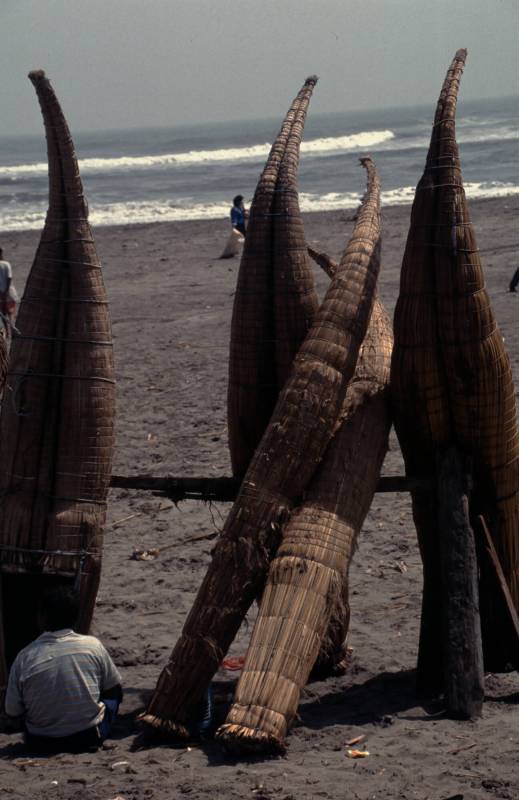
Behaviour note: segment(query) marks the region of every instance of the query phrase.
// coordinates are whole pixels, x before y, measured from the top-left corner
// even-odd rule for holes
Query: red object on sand
[[[222,667],[227,670],[232,671],[238,671],[242,669],[245,663],[245,656],[228,657],[222,661]]]

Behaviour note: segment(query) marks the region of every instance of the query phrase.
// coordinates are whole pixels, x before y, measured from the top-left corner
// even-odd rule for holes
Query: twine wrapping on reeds
[[[377,297],[375,297],[372,316],[366,337],[361,348],[355,374],[352,380],[352,385],[364,381],[362,387],[361,402],[369,400],[373,392],[382,392],[384,412],[380,414],[381,401],[369,404],[374,420],[391,419],[387,412],[389,373],[393,340],[392,325],[384,308]],[[348,668],[350,657],[346,643],[350,617],[348,578],[346,573],[341,597],[337,599],[335,607],[331,614],[330,622],[322,640],[319,654],[310,675],[321,678],[342,673]],[[341,265],[327,254],[308,246],[308,254],[332,279]],[[352,391],[351,386],[347,392],[342,418],[347,419],[349,413],[355,413],[356,409],[352,405]],[[380,491],[381,483],[388,478],[379,478],[375,491]],[[375,438],[381,426],[376,424],[373,431]],[[329,446],[334,446],[335,438]],[[359,522],[359,531],[363,523]]]
[[[492,520],[492,533],[515,604],[519,609],[519,437],[511,366],[487,294],[473,226],[470,221],[464,190],[455,132],[455,112],[459,84],[467,52],[459,50],[450,66],[439,98],[425,170],[417,189],[402,270],[400,295],[395,313],[395,344],[391,379],[396,427],[409,475],[416,476],[434,472],[435,453],[451,442],[473,458],[474,486],[471,512]],[[434,498],[426,493],[413,492],[413,507],[424,565],[424,602],[420,656],[426,661],[438,657],[440,586],[438,539]],[[480,596],[486,669],[503,667],[507,659],[506,633],[501,624],[501,603],[495,583],[482,578]]]
[[[354,372],[360,347],[367,331],[379,266],[380,213],[378,177],[371,159],[364,159],[371,190],[359,216],[356,232],[347,249],[349,269],[338,273],[333,279],[311,329],[297,354],[291,374],[280,395],[270,423],[257,449],[213,554],[213,558],[177,645],[161,675],[146,714],[140,719],[155,729],[178,738],[187,738],[189,709],[198,702],[228,649],[252,601],[257,597],[282,528],[294,504],[308,485],[325,451],[339,418],[348,384]]]
[[[430,190],[435,181],[435,171],[426,170],[419,182],[411,212],[411,221],[401,270],[400,289],[394,316],[394,344],[391,373],[391,390],[395,426],[404,457],[407,474],[414,477],[431,476],[434,470],[436,447],[446,447],[451,438],[451,422],[445,378],[438,345],[438,324],[434,298],[435,286],[434,260],[436,248],[432,247],[437,208],[437,193]],[[421,490],[412,491],[413,512],[423,564],[424,586],[418,669],[419,675],[435,660],[441,665],[439,646],[441,621],[438,611],[441,599],[435,490]],[[465,51],[459,51],[445,77],[434,121],[439,121],[444,99],[453,83],[454,69],[458,74],[465,60]]]
[[[303,88],[300,102],[296,110],[278,175],[273,206],[274,218],[272,222],[273,232],[273,303],[275,323],[275,341],[276,381],[278,392],[282,389],[290,373],[294,359],[315,317],[319,304],[314,282],[313,272],[307,249],[305,232],[300,211],[297,181],[300,148],[308,106],[316,79],[311,77]]]
[[[38,96],[45,126],[49,164],[49,207],[42,235],[21,301],[11,348],[9,368],[0,421],[2,456],[0,467],[0,570],[80,576],[81,611],[77,629],[87,632],[93,612],[100,570],[103,526],[111,471],[114,429],[114,379],[110,321],[101,271],[87,217],[88,213],[69,129],[51,85],[42,70],[29,74]]]
[[[297,172],[300,146],[307,109],[317,78],[313,76],[308,78],[290,107],[272,147],[257,186],[251,206],[246,238],[240,266],[232,316],[229,367],[228,404],[229,445],[234,476],[243,476],[268,424],[279,393],[285,382],[298,349],[312,323],[318,304],[312,273],[307,257],[304,233],[297,197]]]
[[[233,705],[217,736],[227,748],[236,751],[285,752],[285,735],[297,710],[300,695],[318,658],[321,670],[331,671],[345,656],[344,644],[349,624],[348,573],[358,534],[372,500],[387,447],[389,428],[388,389],[392,342],[391,323],[382,305],[375,299],[369,327],[360,351],[355,373],[348,387],[337,430],[305,494],[305,500],[293,513],[284,529],[281,544],[271,564],[265,589]],[[331,277],[350,266],[347,259],[338,264],[324,254],[308,248],[310,255]]]

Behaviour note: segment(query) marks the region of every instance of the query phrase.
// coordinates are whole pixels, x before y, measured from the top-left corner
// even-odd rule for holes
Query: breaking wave
[[[264,161],[270,151],[270,144],[267,142],[250,146],[150,155],[79,159],[80,170],[85,174],[96,174],[147,170],[248,161]],[[313,156],[327,156],[343,152],[360,151],[402,151],[420,148],[427,148],[429,141],[428,135],[405,138],[397,137],[393,131],[386,129],[365,131],[342,136],[324,137],[302,142],[301,151]],[[484,131],[482,126],[465,131],[461,125],[457,136],[459,144],[496,143],[500,141],[511,141],[519,139],[519,130],[511,126],[497,127],[490,131]],[[0,181],[15,181],[20,178],[38,178],[46,175],[48,169],[46,162],[0,166]]]
[[[263,143],[250,146],[209,150],[195,150],[186,152],[155,155],[129,156],[106,158],[88,158],[79,160],[79,165],[82,173],[92,173],[170,168],[186,165],[194,166],[198,165],[245,160],[263,161],[269,153],[270,143]],[[374,130],[344,136],[320,138],[302,143],[302,151],[314,155],[368,149],[394,138],[394,133],[389,130]],[[0,166],[0,178],[15,180],[20,177],[38,177],[47,174],[47,162],[6,166]]]
[[[94,205],[91,209],[90,222],[95,226],[120,225],[216,219],[228,219],[229,203],[227,199],[215,202],[195,203],[189,197],[184,201],[136,201]],[[363,194],[354,192],[331,192],[326,194],[300,193],[300,207],[303,212],[310,212],[355,209],[359,204]],[[47,206],[41,205],[37,208],[15,207],[5,207],[0,215],[0,228],[7,231],[38,229],[43,226]],[[514,183],[494,182],[466,182],[465,187],[467,197],[472,199],[499,198],[519,195],[519,186]],[[412,204],[415,189],[413,185],[382,191],[382,207]]]

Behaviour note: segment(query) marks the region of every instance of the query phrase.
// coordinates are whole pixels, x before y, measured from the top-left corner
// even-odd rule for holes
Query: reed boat
[[[20,305],[12,343],[0,420],[1,461],[0,474],[0,686],[5,687],[8,670],[17,652],[37,636],[37,613],[40,595],[48,587],[62,583],[74,586],[80,591],[81,608],[76,630],[88,633],[100,577],[104,523],[111,470],[114,436],[115,388],[110,317],[102,272],[88,220],[88,211],[69,128],[50,82],[41,70],[29,74],[37,94],[46,132],[49,167],[49,204],[45,223]]]

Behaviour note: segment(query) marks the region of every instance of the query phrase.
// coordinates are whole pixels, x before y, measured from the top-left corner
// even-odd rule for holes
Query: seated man
[[[76,591],[68,587],[57,587],[46,592],[43,597],[38,620],[42,634],[33,642],[18,653],[11,667],[5,701],[5,711],[10,716],[23,716],[26,746],[33,752],[81,751],[100,746],[109,733],[122,698],[121,678],[107,651],[97,638],[76,633],[73,629],[79,610],[79,598]]]

